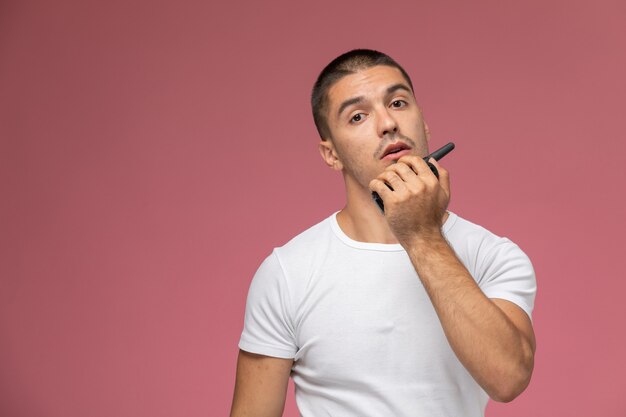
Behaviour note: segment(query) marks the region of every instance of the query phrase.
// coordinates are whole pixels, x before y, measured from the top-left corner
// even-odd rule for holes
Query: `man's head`
[[[413,91],[413,86],[410,78],[406,72],[399,64],[386,54],[374,50],[364,49],[356,49],[345,53],[336,58],[332,61],[322,70],[315,83],[312,92],[311,103],[314,121],[318,131],[322,140],[326,140],[332,138],[332,133],[329,126],[327,113],[329,109],[328,96],[328,91],[337,81],[346,76],[375,66],[382,65],[397,68]]]
[[[380,52],[365,50],[355,50],[336,58],[323,70],[314,88],[312,98],[314,115],[322,139],[319,145],[321,155],[327,165],[333,169],[342,172],[348,192],[368,193],[368,184],[388,166],[404,155],[424,156],[428,154],[429,132],[415,98],[411,81],[405,71],[393,60]]]

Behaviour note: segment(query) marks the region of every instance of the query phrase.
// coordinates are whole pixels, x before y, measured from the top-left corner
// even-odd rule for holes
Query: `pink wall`
[[[232,396],[236,356],[248,284],[258,264],[273,248],[342,206],[342,182],[321,163],[308,103],[309,90],[319,70],[332,57],[354,47],[378,48],[394,56],[412,75],[437,147],[453,138],[458,149],[444,160],[453,180],[452,210],[518,242],[534,260],[540,286],[534,318],[538,342],[535,373],[529,389],[510,405],[489,405],[488,416],[625,416],[626,281],[620,268],[626,230],[624,116],[626,108],[626,7],[624,1],[427,2],[257,2],[218,4],[208,1],[167,2],[5,1],[0,4],[0,415],[16,417],[226,416]],[[285,416],[297,416],[291,387]]]

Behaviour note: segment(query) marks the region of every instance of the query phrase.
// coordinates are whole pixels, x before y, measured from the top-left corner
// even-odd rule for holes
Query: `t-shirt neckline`
[[[391,252],[404,251],[404,248],[399,243],[393,244],[366,242],[356,241],[346,235],[339,225],[336,217],[339,211],[337,211],[330,216],[330,224],[335,236],[348,246],[359,249]],[[445,237],[449,231],[457,220],[457,216],[455,213],[448,211],[448,217],[442,227],[442,231]]]

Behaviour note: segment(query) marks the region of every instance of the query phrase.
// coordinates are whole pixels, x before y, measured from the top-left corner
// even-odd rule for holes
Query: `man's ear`
[[[343,166],[338,158],[333,144],[330,139],[322,139],[319,144],[319,150],[323,160],[331,169],[339,171],[342,170]]]
[[[424,120],[424,128],[426,136],[427,142],[429,142],[430,138],[430,130],[426,122]]]

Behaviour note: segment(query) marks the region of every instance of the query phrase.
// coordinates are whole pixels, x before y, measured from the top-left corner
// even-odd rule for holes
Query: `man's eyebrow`
[[[344,101],[340,106],[337,114],[339,117],[345,109],[351,105],[359,103],[365,99],[362,95],[357,97],[351,98]],[[403,90],[407,92],[412,94],[412,90],[404,83],[397,83],[387,88],[387,94],[389,95],[394,93],[399,90]]]
[[[387,89],[387,94],[392,94],[397,91],[400,90],[404,90],[407,92],[412,94],[412,92],[410,88],[405,84],[401,83],[398,83],[391,86]]]
[[[340,106],[337,115],[340,116],[341,114],[348,106],[362,102],[365,98],[363,96],[359,96],[344,101]]]

